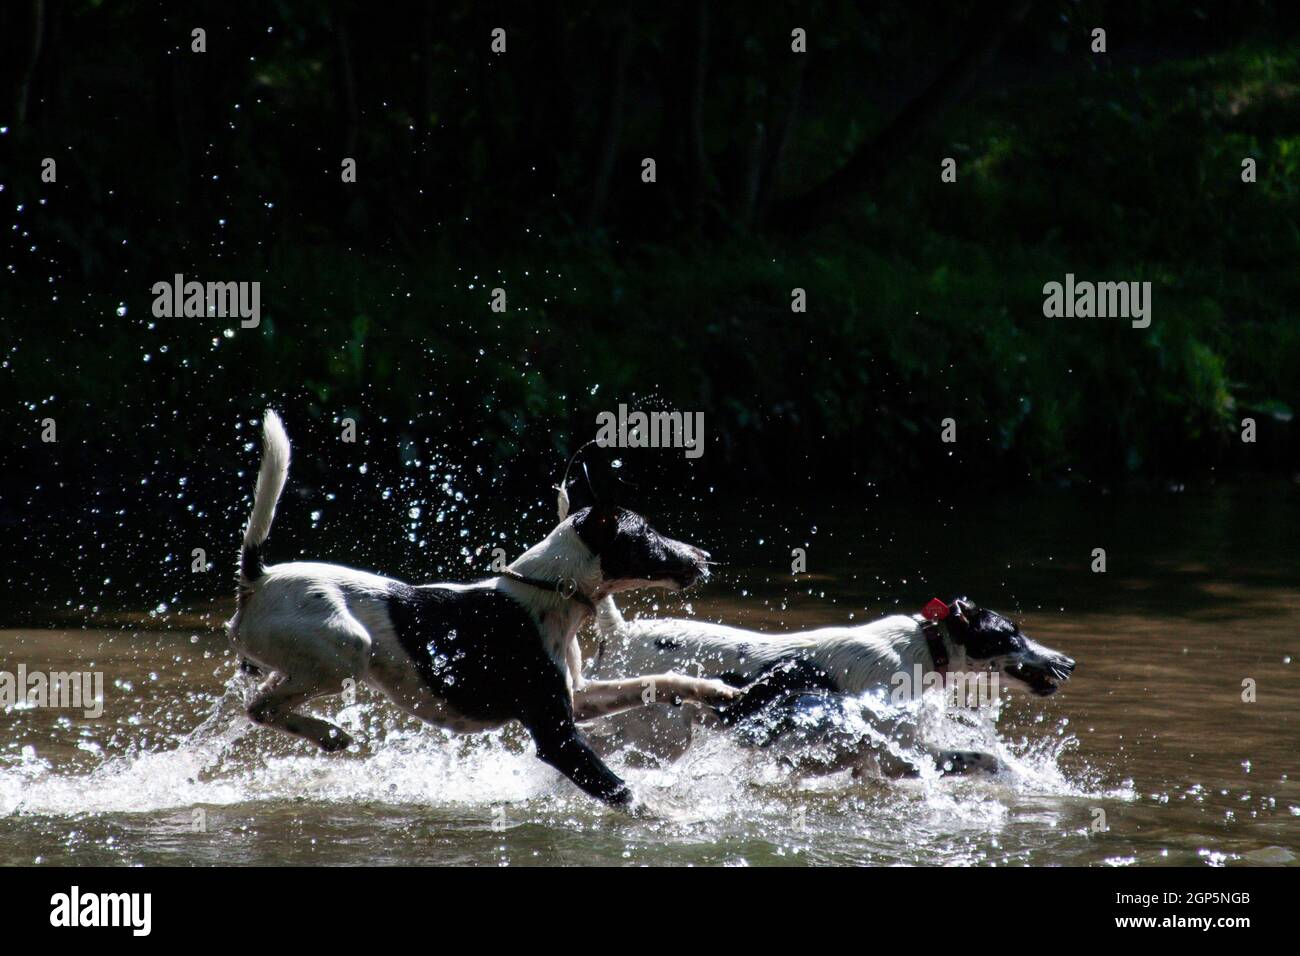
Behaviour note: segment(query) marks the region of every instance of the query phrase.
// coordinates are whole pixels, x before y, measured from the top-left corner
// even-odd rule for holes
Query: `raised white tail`
[[[287,479],[290,456],[290,443],[279,416],[273,410],[267,409],[263,418],[263,454],[255,487],[254,502],[244,534],[239,567],[240,584],[249,585],[263,575],[264,567],[261,552],[262,546],[269,535],[277,503]]]

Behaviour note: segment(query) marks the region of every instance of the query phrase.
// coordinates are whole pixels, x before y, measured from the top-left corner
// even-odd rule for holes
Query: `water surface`
[[[868,502],[803,506],[797,516],[739,508],[692,522],[679,514],[669,530],[707,545],[724,564],[713,582],[686,595],[629,601],[629,613],[691,613],[713,620],[775,630],[868,619],[960,592],[1020,619],[1031,636],[1080,660],[1077,674],[1057,696],[1044,700],[1008,695],[994,724],[987,714],[969,730],[1008,761],[1008,771],[993,779],[851,780],[847,775],[798,781],[765,754],[741,749],[723,735],[709,735],[681,761],[660,769],[611,760],[656,811],[649,819],[632,819],[593,804],[534,758],[517,730],[462,738],[421,726],[369,694],[317,705],[363,741],[355,752],[327,756],[246,723],[238,712],[244,685],[218,626],[232,608],[227,597],[149,613],[100,612],[93,626],[78,626],[75,603],[57,626],[0,630],[0,670],[97,670],[105,675],[104,715],[92,720],[79,711],[18,707],[0,714],[0,864],[783,864],[1212,865],[1295,864],[1300,853],[1300,677],[1293,659],[1300,627],[1296,542],[1300,508],[1290,485],[1247,485],[1113,497],[1054,493],[989,504],[924,508]],[[809,572],[793,578],[788,567],[791,547],[807,548]],[[1107,572],[1090,570],[1095,547],[1106,549]],[[1242,701],[1247,679],[1254,682],[1256,701]],[[325,557],[344,558],[333,543]]]

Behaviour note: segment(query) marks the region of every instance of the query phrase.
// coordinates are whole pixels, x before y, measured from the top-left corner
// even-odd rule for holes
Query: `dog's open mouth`
[[[707,565],[700,564],[690,566],[672,576],[672,580],[677,584],[679,590],[685,590],[700,581],[708,578],[709,574]]]
[[[635,580],[643,581],[652,586],[666,587],[676,591],[685,590],[697,583],[708,578],[708,570],[702,567],[687,566],[682,568],[663,572],[657,575],[646,575]]]
[[[667,577],[676,585],[678,590],[684,590],[699,582],[708,580],[710,572],[709,567],[711,563],[706,552],[692,548],[689,553]]]
[[[1038,696],[1048,696],[1056,692],[1060,685],[1069,678],[1075,666],[1074,660],[1063,658],[1031,663],[1022,661],[1008,666],[1005,670],[1006,675],[1019,681],[1032,693]]]

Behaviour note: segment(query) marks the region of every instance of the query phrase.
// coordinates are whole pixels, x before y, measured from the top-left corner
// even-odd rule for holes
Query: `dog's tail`
[[[279,416],[273,410],[267,409],[263,418],[263,454],[256,482],[253,507],[244,533],[239,564],[239,580],[241,587],[248,587],[265,573],[261,548],[269,535],[277,503],[287,479],[290,456],[290,443]]]
[[[625,620],[610,595],[606,596],[597,603],[596,627],[602,638],[608,638],[614,635],[625,626]]]

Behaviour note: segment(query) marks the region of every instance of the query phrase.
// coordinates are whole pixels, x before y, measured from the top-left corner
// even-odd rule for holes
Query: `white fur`
[[[785,634],[768,634],[691,619],[625,619],[608,597],[597,605],[596,626],[606,644],[600,672],[672,668],[699,675],[736,675],[750,681],[768,664],[792,657],[811,662],[830,677],[840,693],[855,697],[875,690],[893,690],[897,675],[926,677],[934,671],[934,660],[919,620],[899,614],[854,627],[829,627]],[[640,752],[671,760],[681,755],[691,744],[696,720],[658,707],[622,713],[601,725],[611,746],[631,745]],[[889,776],[916,772],[911,762],[873,745],[862,747],[851,741],[835,741],[833,736],[827,741],[828,753],[811,760],[792,760],[791,766],[818,774],[851,767],[856,775],[871,766]],[[961,773],[971,769],[996,770],[1000,763],[995,756],[974,752],[938,750],[921,742],[938,767]],[[912,750],[920,730],[903,712],[890,720],[862,711],[878,734]],[[952,671],[964,670],[968,663],[965,649],[944,636],[944,648]],[[1040,656],[1056,654],[1027,641],[1027,653]]]
[[[912,673],[915,664],[920,664],[924,673],[934,667],[919,624],[907,616],[894,616],[856,627],[833,627],[787,634],[767,634],[691,619],[624,619],[611,598],[597,603],[596,627],[605,644],[594,677],[664,668],[701,677],[731,673],[750,678],[765,665],[794,654],[811,661],[833,678],[844,692],[855,695],[876,688],[889,688],[892,676],[901,672]],[[636,751],[672,762],[689,749],[698,723],[713,723],[707,713],[653,707],[627,711],[602,721],[594,739],[607,750],[630,744]],[[849,755],[847,764],[880,759],[875,751],[866,751],[859,755]],[[903,773],[902,767],[887,769],[889,775]]]
[[[897,615],[854,627],[830,627],[786,634],[768,634],[690,619],[652,619],[625,620],[611,599],[598,604],[597,627],[602,637],[609,641],[600,669],[618,672],[638,672],[647,668],[672,667],[692,673],[714,675],[728,672],[750,674],[779,659],[796,655],[808,660],[830,675],[844,693],[856,695],[873,689],[889,687],[891,676],[900,672],[911,674],[916,663],[928,672],[933,666],[920,624],[909,616]]]
[[[244,534],[243,541],[246,546],[259,546],[267,539],[274,517],[276,505],[287,479],[290,457],[290,443],[279,416],[272,410],[267,409],[263,418],[263,455],[256,482],[253,507]]]
[[[393,579],[344,566],[313,562],[293,562],[269,566],[260,578],[248,585],[250,596],[231,624],[231,637],[242,655],[266,670],[293,676],[291,686],[275,688],[288,693],[299,688],[310,696],[338,693],[348,677],[366,682],[409,713],[435,725],[462,732],[487,729],[492,725],[468,721],[431,693],[413,668],[395,633],[389,616],[387,595]],[[437,586],[459,591],[481,588],[503,590],[519,601],[537,622],[548,652],[570,676],[570,691],[574,687],[567,652],[584,615],[582,607],[557,595],[500,576],[471,585],[445,584]],[[584,551],[571,528],[563,525],[527,553],[525,567],[547,567],[577,571],[593,562],[589,553],[583,561],[573,550],[574,542]]]
[[[610,592],[601,570],[599,559],[591,554],[574,529],[572,519],[566,518],[541,541],[527,550],[509,566],[510,570],[524,576],[547,580],[573,580],[581,592],[596,600]],[[569,644],[576,641],[577,632],[587,611],[583,606],[558,594],[500,577],[492,580],[497,588],[506,591],[527,608],[542,627],[548,654],[569,672],[571,686],[580,676],[571,673],[568,663]]]

